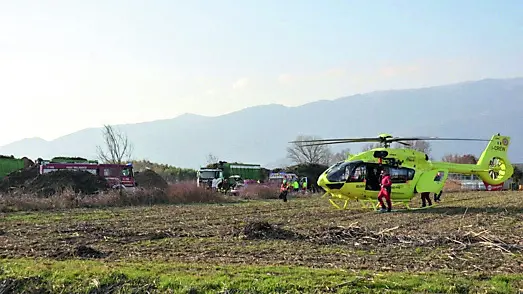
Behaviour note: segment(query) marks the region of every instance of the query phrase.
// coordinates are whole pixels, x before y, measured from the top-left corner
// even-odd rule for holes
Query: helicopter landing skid
[[[330,193],[326,193],[321,197],[323,198],[329,196],[330,196],[329,201],[336,209],[344,210],[349,208],[349,202],[357,202],[360,204],[361,208],[370,209],[372,210],[377,202],[376,200],[365,199],[349,198],[331,194]]]
[[[329,201],[335,208],[342,210],[348,209],[350,200],[342,199],[331,198]],[[351,202],[356,202],[360,203],[360,207],[366,209],[370,209],[370,210],[374,209],[374,205],[375,205],[374,201],[366,200],[353,201]]]
[[[432,208],[436,206],[437,204],[435,203],[429,206],[421,207],[416,207],[412,208],[409,204],[408,202],[393,202],[392,205],[393,207],[397,207],[398,204],[405,206],[405,209],[393,209],[392,212],[399,211],[407,211],[422,210]],[[380,205],[378,202],[375,207],[376,212],[377,211],[380,211]]]
[[[338,202],[332,199],[329,199],[329,202],[336,208],[342,210],[347,209],[348,203],[350,201],[346,200],[341,200],[343,203],[344,204],[340,206],[338,203],[335,202]],[[338,201],[340,201],[339,199]]]
[[[408,210],[422,210],[432,208],[438,205],[435,203],[433,204],[428,206],[422,207],[417,207],[413,208],[409,206],[411,205],[406,204],[405,206],[406,206]]]
[[[376,211],[380,211],[381,207],[379,201],[372,199],[365,199],[349,198],[337,195],[334,195],[329,193],[325,193],[322,198],[330,196],[329,201],[334,208],[341,210],[345,210],[349,208],[349,202],[358,202],[361,208],[368,209]],[[405,207],[405,209],[393,209],[392,212],[399,211],[422,210],[432,208],[438,205],[435,203],[429,206],[421,207],[410,207],[409,202],[401,201],[393,202],[391,206],[396,207],[399,205]]]

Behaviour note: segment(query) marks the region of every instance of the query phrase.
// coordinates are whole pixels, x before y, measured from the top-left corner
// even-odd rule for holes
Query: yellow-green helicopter
[[[510,142],[510,137],[497,134],[488,139],[445,138],[433,137],[393,137],[389,134],[381,134],[375,138],[332,139],[297,141],[289,142],[308,146],[368,142],[375,142],[380,143],[381,147],[349,156],[345,161],[341,161],[331,166],[320,175],[316,183],[326,191],[323,197],[330,196],[329,202],[337,208],[342,209],[347,209],[349,201],[361,201],[365,206],[378,207],[377,197],[380,189],[380,170],[387,170],[392,179],[391,198],[393,205],[402,204],[411,210],[409,204],[416,193],[425,194],[430,193],[441,194],[449,173],[476,175],[483,181],[489,191],[492,186],[500,186],[512,176],[514,169],[508,158],[507,153]],[[430,160],[427,154],[408,148],[390,148],[391,143],[395,142],[407,146],[411,145],[406,142],[415,140],[432,141],[483,141],[488,142],[486,147],[476,164],[461,164],[445,162],[435,162]]]

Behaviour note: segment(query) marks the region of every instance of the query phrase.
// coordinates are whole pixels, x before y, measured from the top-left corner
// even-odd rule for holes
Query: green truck
[[[13,172],[32,166],[35,163],[26,157],[20,158],[16,158],[13,156],[8,156],[0,155],[0,179],[1,179]]]
[[[239,181],[248,180],[259,181],[263,180],[263,172],[260,164],[256,164],[232,163],[221,161],[214,164],[210,164],[205,167],[200,168],[197,173],[197,186],[211,187],[213,179],[234,179],[234,181]]]
[[[62,156],[58,157],[54,157],[49,161],[44,160],[44,162],[53,163],[81,163],[94,164],[98,164],[98,161],[96,160],[90,160],[80,157],[65,157]]]

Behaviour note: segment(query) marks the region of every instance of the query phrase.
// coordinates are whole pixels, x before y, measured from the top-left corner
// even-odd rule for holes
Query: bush
[[[212,203],[225,202],[228,200],[221,194],[202,187],[197,187],[194,181],[190,181],[188,182],[182,182],[170,185],[168,193],[174,202],[179,203]]]
[[[279,193],[279,187],[270,186],[254,184],[251,184],[246,186],[240,190],[240,197],[244,199],[278,199]]]
[[[12,194],[0,196],[0,212],[27,211],[34,211],[88,207],[92,208],[101,207],[133,206],[163,204],[215,203],[219,203],[231,201],[219,193],[210,191],[200,187],[196,187],[194,182],[187,182],[170,185],[167,190],[157,189],[156,188],[148,189],[139,188],[133,191],[125,191],[121,193],[116,190],[112,190],[98,194],[90,195],[75,194],[71,189],[65,190],[61,193],[44,198],[38,197],[32,194]]]

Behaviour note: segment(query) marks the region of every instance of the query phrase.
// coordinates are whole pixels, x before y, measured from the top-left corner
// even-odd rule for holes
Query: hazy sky
[[[148,1],[124,0],[54,1],[0,0],[0,96],[2,100],[0,146],[21,138],[38,136],[49,140],[83,128],[110,123],[128,123],[174,117],[187,112],[208,115],[217,115],[260,104],[277,103],[294,106],[321,99],[331,99],[352,94],[377,90],[426,86],[491,77],[496,78],[523,76],[523,1],[453,0],[370,1],[330,0],[319,1],[293,0],[218,0],[198,1],[152,0]]]

